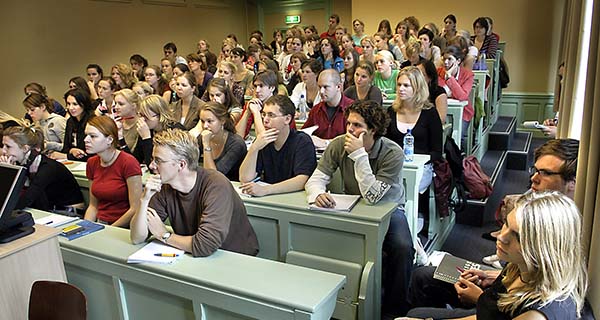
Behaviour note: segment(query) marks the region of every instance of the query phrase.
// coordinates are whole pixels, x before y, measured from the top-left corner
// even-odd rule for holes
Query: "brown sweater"
[[[258,251],[258,241],[255,233],[248,219],[245,206],[229,180],[218,171],[198,168],[196,182],[192,190],[186,194],[175,190],[169,185],[163,185],[160,192],[154,195],[149,203],[149,207],[154,208],[163,221],[168,217],[176,235],[193,236],[192,245],[192,254],[195,258],[208,256],[220,249],[251,255],[256,255]]]

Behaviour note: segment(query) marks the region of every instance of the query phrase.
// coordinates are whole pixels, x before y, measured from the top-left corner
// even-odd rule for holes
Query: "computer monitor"
[[[31,233],[35,230],[27,223],[23,224],[23,220],[30,220],[31,216],[27,219],[20,214],[13,214],[13,211],[19,200],[26,178],[26,171],[24,167],[1,163],[0,164],[0,192],[0,242],[7,242]]]

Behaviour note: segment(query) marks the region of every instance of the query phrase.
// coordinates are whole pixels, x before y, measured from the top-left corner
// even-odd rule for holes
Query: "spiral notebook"
[[[482,270],[494,270],[496,269],[487,266],[454,256],[449,254],[445,254],[440,263],[437,267],[434,273],[433,277],[436,279],[453,284],[457,282],[461,273],[465,270],[473,269]]]

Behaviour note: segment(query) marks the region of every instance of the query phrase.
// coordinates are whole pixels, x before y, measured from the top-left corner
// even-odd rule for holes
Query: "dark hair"
[[[333,18],[337,21],[335,22],[339,24],[340,20],[340,18],[338,14],[333,14],[328,18]]]
[[[235,34],[231,33],[227,35],[226,38],[230,38],[234,40],[236,42],[238,42],[238,40]]]
[[[103,69],[97,64],[88,64],[86,68],[86,70],[91,68],[96,69],[100,76],[100,78],[104,77]]]
[[[207,66],[208,67],[202,59],[202,58],[199,54],[195,53],[191,53],[186,56],[187,61],[194,61],[200,63],[200,69],[204,71],[207,70]]]
[[[308,29],[312,31],[314,35],[315,34],[318,34],[318,32],[315,26],[313,25],[308,25],[310,26],[306,26],[304,29],[304,30]]]
[[[87,92],[84,91],[77,88],[76,89],[72,89],[68,91],[64,94],[64,98],[65,102],[69,96],[73,96],[77,102],[83,109],[83,113],[88,116],[92,115],[94,110],[90,96]]]
[[[354,64],[348,72],[346,72],[346,69],[344,69],[346,82],[350,84],[348,85],[353,85],[354,83],[354,73],[360,61],[359,55],[357,51],[352,48],[349,49],[345,51],[344,50],[344,54],[342,58],[345,60],[346,55],[352,55],[354,63]]]
[[[265,71],[260,71],[254,76],[253,80],[253,84],[257,81],[261,82],[265,85],[269,87],[274,87],[273,95],[277,94],[278,90],[278,79],[277,75],[274,71],[270,70],[263,70]]]
[[[446,16],[443,20],[444,21],[448,19],[452,21],[455,25],[457,22],[456,17],[452,14],[450,14]]]
[[[391,26],[389,20],[385,19],[383,20],[381,20],[378,26],[377,32],[382,32],[382,30],[385,26],[387,29],[387,31],[385,32],[388,36],[388,39],[391,38],[392,31]]]
[[[295,111],[295,106],[288,96],[280,95],[274,95],[270,97],[262,104],[265,105],[270,104],[278,106],[281,112],[284,116],[286,115],[290,115],[292,119],[291,121],[294,121]]]
[[[142,65],[144,68],[148,66],[148,60],[139,54],[135,54],[131,56],[129,60],[132,61],[132,60],[137,63]]]
[[[217,102],[209,101],[200,108],[200,112],[204,110],[209,111],[214,114],[216,118],[223,122],[223,128],[226,130],[235,134],[236,132],[234,121],[231,117],[227,107],[222,104]]]
[[[318,76],[323,69],[323,65],[319,60],[312,58],[305,61],[301,64],[301,69],[303,69],[307,66],[309,66],[312,72],[316,74],[318,78]]]
[[[323,38],[319,43],[321,47],[323,41],[327,40],[332,48],[332,55],[334,60],[339,57],[340,57],[340,53],[339,46],[335,38]],[[325,57],[323,57],[323,60],[325,60]]]
[[[452,45],[446,47],[443,52],[442,55],[449,54],[453,55],[456,59],[463,61],[464,57],[464,53],[457,47]]]
[[[566,162],[560,167],[561,177],[566,181],[571,181],[575,180],[577,169],[577,159],[578,155],[579,141],[575,139],[553,139],[548,141],[534,151],[534,158],[536,162],[541,157],[547,155],[555,156]]]
[[[273,60],[269,59],[265,59],[265,60],[259,62],[264,64],[268,70],[270,70],[274,71],[277,76],[277,80],[279,84],[283,84],[284,82],[282,75],[278,72],[279,70],[277,62]]]
[[[364,101],[356,101],[351,104],[345,111],[345,117],[347,118],[351,112],[356,113],[363,117],[368,128],[374,130],[375,139],[384,135],[390,122],[390,119],[386,110],[380,106],[377,102],[370,100]]]
[[[26,94],[27,93],[27,89],[31,89],[36,92],[42,95],[47,96],[47,94],[46,87],[40,84],[35,82],[31,82],[24,86],[24,90]]]
[[[88,120],[87,124],[94,127],[102,134],[107,137],[112,136],[113,140],[111,144],[113,148],[118,148],[119,143],[118,134],[118,129],[114,120],[107,116],[93,116]]]
[[[45,96],[38,93],[29,93],[23,101],[23,104],[25,108],[29,109],[37,107],[44,105],[46,109],[49,113],[53,113],[54,109],[53,100]]]
[[[188,71],[178,77],[184,77],[188,82],[191,87],[196,87],[197,85],[196,79],[194,75],[190,72]]]
[[[91,96],[91,93],[89,88],[85,79],[79,76],[75,77],[74,77],[69,80],[69,85],[72,81],[77,86],[75,87],[84,91],[89,95]]]
[[[209,82],[206,90],[209,95],[210,100],[210,88],[216,88],[224,94],[225,99],[223,104],[228,108],[230,108],[233,106],[239,106],[239,102],[234,96],[230,88],[227,84],[225,80],[221,78],[212,78]]]
[[[473,29],[478,24],[486,30],[486,35],[489,30],[489,24],[488,20],[484,17],[478,17],[473,23]]]
[[[172,69],[177,68],[184,73],[186,72],[190,72],[190,70],[187,64],[181,63],[179,63],[172,67],[174,68]]]
[[[98,81],[105,81],[109,82],[109,83],[111,90],[111,91],[115,91],[119,90],[119,88],[116,83],[114,79],[111,77],[103,77]]]
[[[360,68],[366,70],[368,74],[372,77],[374,76],[375,72],[375,67],[373,63],[371,61],[367,60],[362,60],[358,62],[355,68],[355,69]]]
[[[171,49],[174,53],[177,53],[177,48],[175,44],[176,43],[170,42],[168,43],[163,46],[163,50]]]
[[[415,16],[409,16],[404,19],[408,24],[408,25],[410,31],[410,26],[414,27],[414,30],[419,30],[420,28],[420,24],[418,20]]]
[[[430,43],[430,46],[433,45],[432,42],[434,38],[434,35],[432,31],[426,28],[423,28],[419,30],[418,35],[419,36],[423,35],[427,35],[429,39]]]
[[[428,84],[430,89],[438,86],[438,75],[437,70],[435,65],[431,60],[421,59],[420,59],[418,63],[415,66],[423,65],[425,72],[427,76],[430,80]]]
[[[242,57],[242,62],[246,62],[247,58],[247,55],[245,50],[241,48],[237,47],[236,47],[231,50],[231,54],[233,54],[237,56]]]

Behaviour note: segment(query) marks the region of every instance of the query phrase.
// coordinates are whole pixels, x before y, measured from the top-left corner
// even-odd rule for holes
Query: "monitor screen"
[[[0,222],[10,217],[13,210],[17,204],[25,181],[25,168],[20,166],[10,165],[11,164],[0,163],[0,188]]]

